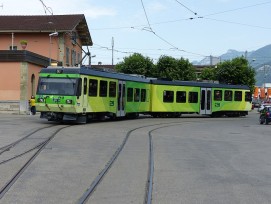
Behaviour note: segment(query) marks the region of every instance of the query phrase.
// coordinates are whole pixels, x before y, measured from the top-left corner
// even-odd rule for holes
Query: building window
[[[13,46],[13,49],[12,49],[12,45],[11,47],[10,45],[9,50],[16,50],[17,50],[17,46]]]
[[[67,65],[71,64],[69,63],[70,55],[70,50],[67,46],[66,48],[66,65]]]
[[[79,52],[77,55],[77,63],[78,65],[82,63],[80,62],[81,60],[81,56]]]
[[[76,62],[76,53],[73,49],[72,51],[71,58],[71,65],[74,66],[75,66]]]

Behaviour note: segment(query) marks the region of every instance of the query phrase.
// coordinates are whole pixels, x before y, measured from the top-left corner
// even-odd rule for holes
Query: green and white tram
[[[46,118],[51,121],[75,121],[80,123],[84,123],[91,119],[100,119],[106,116],[113,118],[125,116],[131,118],[135,118],[141,113],[149,112],[150,104],[150,85],[149,80],[141,77],[127,75],[123,74],[106,72],[87,68],[43,68],[39,75],[39,80],[36,98],[36,110],[41,112],[41,117]]]

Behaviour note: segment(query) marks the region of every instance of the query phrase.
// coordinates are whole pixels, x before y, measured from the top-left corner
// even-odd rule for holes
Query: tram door
[[[83,80],[83,88],[82,97],[82,101],[83,113],[85,113],[88,106],[88,99],[87,84],[88,86],[87,81],[88,81],[86,77],[84,77]]]
[[[201,88],[201,93],[200,110],[200,114],[204,115],[207,114],[211,114],[211,88]]]
[[[126,97],[125,99],[126,94],[125,89],[125,81],[119,81],[118,86],[118,106],[117,117],[124,116],[125,116],[125,105]]]

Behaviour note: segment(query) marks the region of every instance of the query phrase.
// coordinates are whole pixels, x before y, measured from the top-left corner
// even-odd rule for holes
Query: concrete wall
[[[0,111],[6,111],[15,112],[21,114],[25,114],[29,112],[28,103],[29,98],[30,100],[31,95],[35,95],[38,81],[38,75],[42,67],[25,62],[11,62],[3,63],[3,61],[0,65]]]
[[[0,50],[9,50],[12,45],[17,47],[17,50],[23,50],[23,49],[20,43],[21,40],[27,40],[27,47],[24,49],[52,59],[61,62],[63,62],[63,66],[66,66],[66,47],[68,47],[70,51],[69,58],[71,58],[72,49],[76,52],[76,60],[78,55],[82,56],[82,52],[81,47],[76,44],[72,44],[71,37],[70,33],[59,33],[58,36],[52,36],[50,38],[48,33],[14,33],[12,41],[12,34],[10,33],[8,34],[1,34],[0,43]],[[80,39],[77,39],[77,44],[82,45]],[[71,64],[67,65],[71,67]],[[71,59],[68,60],[71,62]],[[1,64],[0,67],[1,69]]]
[[[21,114],[28,113],[28,101],[32,95],[35,95],[38,82],[38,74],[42,67],[26,62],[0,62],[0,111],[8,111],[17,112]],[[10,50],[11,46],[16,46],[17,50],[21,50],[23,49],[20,43],[21,40],[27,40],[27,46],[25,49],[34,53],[50,58],[59,62],[63,62],[63,66],[71,66],[72,51],[76,51],[76,62],[78,62],[78,52],[82,58],[82,49],[76,44],[72,44],[70,33],[61,33],[57,36],[51,36],[51,39],[48,33],[13,33],[2,33],[0,40],[0,50]],[[66,47],[69,47],[69,64],[66,64]],[[78,44],[81,45],[80,39],[77,39]]]
[[[20,76],[21,62],[6,62],[8,63],[2,62],[0,65],[0,101],[4,100],[5,101],[10,100],[8,101],[16,100],[20,100]]]

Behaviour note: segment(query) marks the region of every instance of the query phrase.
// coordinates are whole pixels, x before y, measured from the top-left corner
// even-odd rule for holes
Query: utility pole
[[[58,36],[58,32],[53,32],[55,33],[50,33],[49,36],[49,66],[51,66],[51,51],[52,47],[51,49],[52,43],[52,39],[51,41],[52,36]]]
[[[114,65],[114,55],[113,57],[114,51],[114,38],[112,36],[112,65]]]

